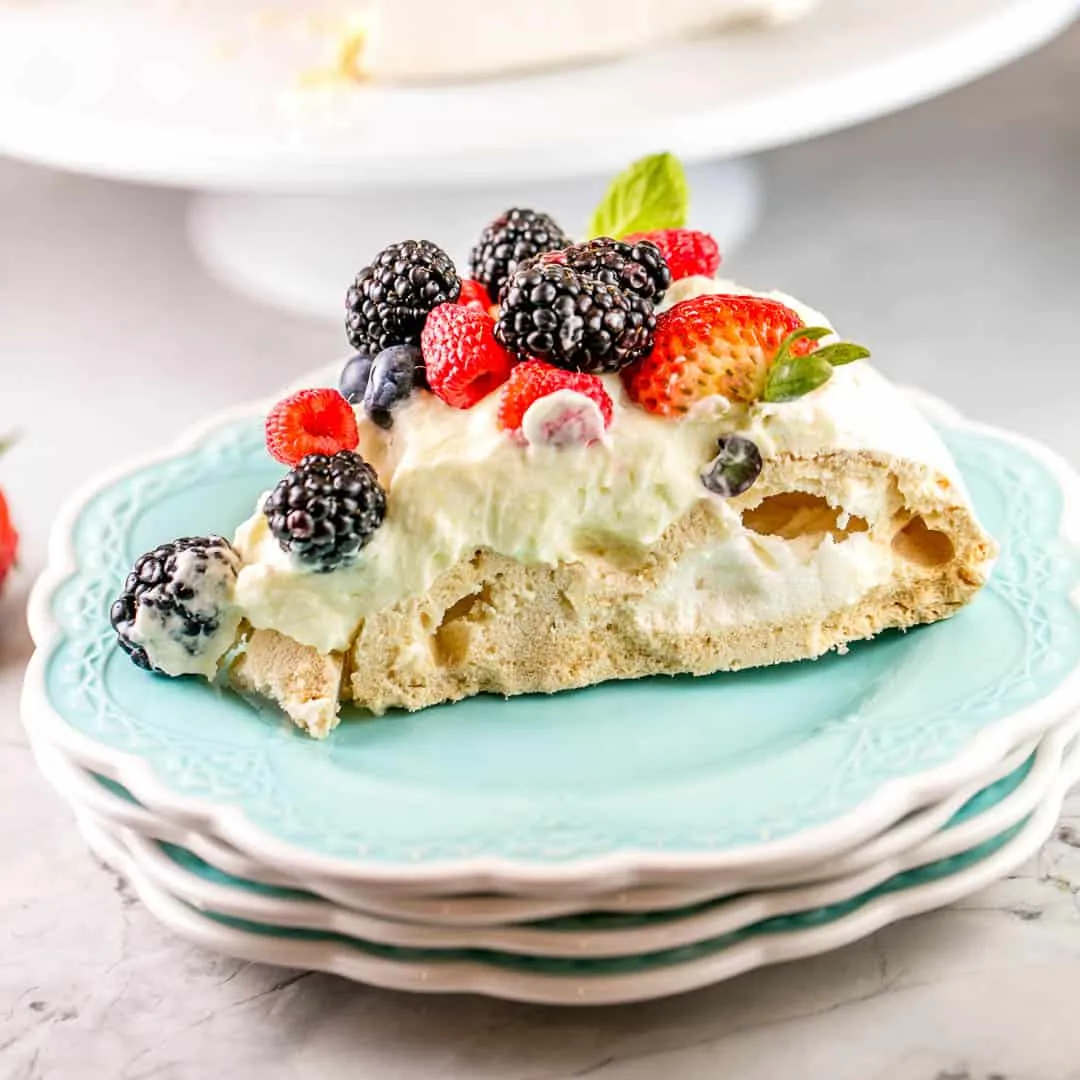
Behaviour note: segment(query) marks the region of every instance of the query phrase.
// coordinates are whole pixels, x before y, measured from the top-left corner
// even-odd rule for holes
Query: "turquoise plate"
[[[597,910],[574,915],[528,921],[516,925],[536,930],[561,931],[576,939],[580,934],[663,925],[681,921],[731,904],[739,899],[739,893],[717,899],[662,911],[625,913]],[[271,885],[232,875],[213,866],[182,846],[171,843],[152,841],[159,851],[184,871],[212,885],[239,890],[274,899],[325,902],[325,898],[303,890]],[[834,906],[845,914],[855,905],[887,892],[921,883],[932,866],[950,873],[963,868],[1011,838],[1022,823],[987,841],[984,846],[898,874],[864,895]],[[977,793],[964,804],[942,828],[945,833],[989,811],[1015,792],[1031,772],[1035,759],[1033,754],[1018,768]],[[124,789],[110,784],[110,790],[130,799]],[[796,916],[805,920],[812,915],[808,912]]]
[[[893,876],[874,888],[848,900],[787,915],[774,916],[729,933],[686,945],[633,955],[590,959],[535,956],[489,949],[434,949],[385,945],[339,934],[277,926],[219,914],[199,907],[200,914],[226,926],[269,937],[343,945],[371,957],[422,965],[472,961],[512,971],[544,975],[596,977],[635,974],[673,965],[680,965],[712,956],[751,938],[810,929],[832,923],[852,914],[878,898],[909,890],[961,873],[1000,850],[1023,831],[1030,818],[1025,819],[972,849]]]
[[[1046,451],[1008,435],[951,421],[942,431],[1003,554],[990,584],[969,607],[947,622],[854,646],[847,656],[705,678],[662,678],[608,684],[549,697],[480,698],[411,715],[349,716],[325,743],[308,739],[277,717],[198,681],[147,677],[113,647],[106,610],[137,554],[174,535],[232,529],[281,473],[265,453],[258,415],[223,420],[171,456],[114,478],[76,502],[54,537],[52,565],[35,590],[30,612],[39,650],[28,673],[26,723],[85,765],[121,781],[152,810],[213,831],[269,864],[361,882],[458,890],[556,883],[664,880],[663,874],[812,858],[853,844],[956,786],[1077,706],[1080,619],[1071,599],[1080,564],[1068,538],[1077,479]]]

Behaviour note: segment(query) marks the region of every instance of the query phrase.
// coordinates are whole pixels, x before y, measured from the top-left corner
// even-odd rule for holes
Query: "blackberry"
[[[562,261],[581,275],[615,286],[652,303],[659,303],[671,282],[671,274],[658,246],[647,240],[632,243],[602,237],[584,243],[572,245],[565,250]]]
[[[282,549],[318,572],[327,572],[348,564],[371,539],[385,518],[386,499],[373,468],[353,451],[341,451],[331,456],[313,453],[307,456],[272,490],[263,507],[269,527]]]
[[[529,209],[511,208],[489,224],[483,231],[470,256],[470,272],[472,277],[483,285],[492,299],[498,301],[504,284],[522,263],[541,253],[559,250],[570,244],[571,240],[547,214]]]
[[[212,672],[220,655],[231,644],[239,619],[232,605],[233,589],[242,561],[230,542],[219,536],[181,538],[147,552],[137,559],[109,613],[120,646],[138,667],[175,675],[197,671]],[[227,641],[216,642],[222,630]]]
[[[420,335],[428,313],[439,304],[456,302],[460,293],[461,281],[450,257],[433,242],[410,240],[388,246],[371,263],[359,272],[346,297],[346,328],[349,341],[357,351],[373,357],[389,346],[405,344],[419,345]]]
[[[498,342],[522,359],[537,358],[562,368],[595,373],[617,371],[651,349],[656,322],[651,303],[604,282],[584,277],[568,267],[557,263],[533,262],[519,269],[508,281],[495,331]]]

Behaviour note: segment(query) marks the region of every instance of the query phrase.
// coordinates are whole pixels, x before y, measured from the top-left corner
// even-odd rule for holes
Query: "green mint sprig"
[[[645,157],[635,162],[613,180],[592,217],[589,229],[589,237],[606,236],[618,239],[629,234],[684,226],[688,218],[689,190],[682,164],[671,153],[661,153]]]
[[[870,356],[869,350],[859,345],[843,342],[839,342],[824,346],[804,356],[791,356],[791,347],[799,340],[818,341],[834,332],[827,327],[801,327],[785,337],[780,346],[768,375],[763,395],[763,401],[778,403],[792,401],[818,388],[830,379],[834,367],[844,365]]]

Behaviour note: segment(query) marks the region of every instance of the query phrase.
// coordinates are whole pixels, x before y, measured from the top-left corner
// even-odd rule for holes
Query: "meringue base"
[[[703,675],[817,657],[888,629],[901,629],[946,618],[967,603],[986,580],[996,552],[960,492],[944,477],[930,484],[924,467],[863,452],[833,452],[811,459],[780,457],[769,461],[752,489],[732,500],[703,499],[650,547],[627,547],[600,535],[582,539],[578,560],[557,565],[527,564],[490,550],[479,550],[442,574],[427,592],[369,615],[358,628],[350,651],[326,655],[272,630],[251,629],[228,674],[236,690],[275,701],[297,725],[316,737],[324,737],[337,725],[341,700],[378,714],[397,707],[411,711],[480,694],[550,693],[611,680],[662,674]],[[732,548],[761,561],[760,574],[743,584],[725,561]],[[712,552],[722,554],[723,574],[709,569]]]

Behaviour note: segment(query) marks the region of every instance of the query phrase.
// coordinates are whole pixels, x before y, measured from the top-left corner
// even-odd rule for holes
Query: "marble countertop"
[[[530,1080],[730,1077],[745,1080],[1080,1080],[1080,794],[1073,795],[1054,839],[1021,872],[958,905],[896,926],[831,955],[759,972],[693,995],[645,1005],[587,1011],[563,1011],[466,998],[420,998],[221,958],[183,944],[158,925],[121,882],[89,856],[67,810],[34,769],[17,713],[22,667],[31,649],[20,612],[55,510],[71,488],[95,472],[177,434],[209,409],[256,397],[342,352],[338,328],[286,317],[231,296],[206,276],[184,243],[184,196],[59,175],[0,160],[0,429],[24,435],[0,469],[24,535],[23,564],[0,606],[0,1072],[4,1080],[184,1080],[222,1075],[238,1080],[354,1077]],[[1080,286],[1080,28],[1047,50],[960,92],[884,121],[765,156],[766,223],[729,269],[745,283],[778,284],[829,312],[848,337],[868,341],[892,376],[931,388],[977,417],[1036,435],[1080,464],[1077,296]]]

